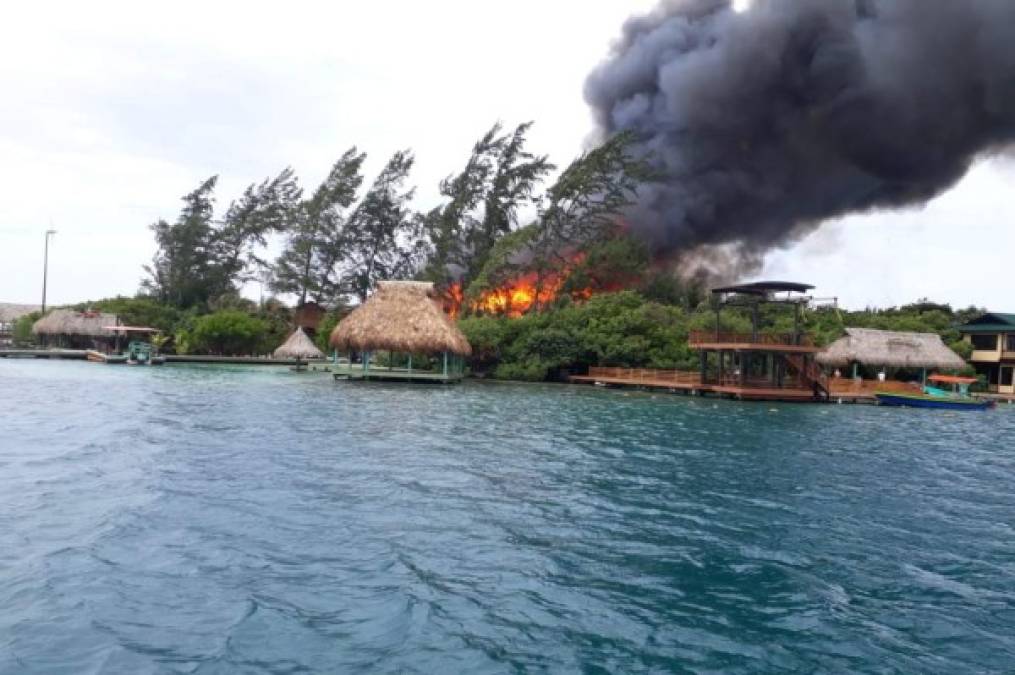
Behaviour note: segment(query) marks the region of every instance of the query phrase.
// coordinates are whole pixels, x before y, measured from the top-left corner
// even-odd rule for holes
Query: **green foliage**
[[[34,344],[35,338],[32,332],[32,328],[35,322],[42,318],[42,313],[38,311],[34,311],[21,317],[15,323],[12,333],[12,342],[15,347],[26,347]]]
[[[218,355],[250,355],[265,347],[265,340],[269,333],[269,326],[264,320],[237,310],[223,310],[195,319],[191,330],[186,331],[182,339],[178,338],[178,343],[186,344],[188,353],[204,353]]]
[[[248,188],[240,200],[231,205],[222,221],[214,221],[214,191],[219,177],[212,176],[183,198],[184,206],[176,221],[171,224],[161,219],[149,227],[155,234],[157,250],[151,264],[144,267],[148,275],[141,287],[158,301],[182,309],[196,307],[202,309],[219,296],[236,293],[238,285],[251,278],[250,271],[262,262],[256,257],[256,251],[265,245],[268,231],[285,227],[300,191],[290,168],[286,169],[276,178]]]
[[[519,211],[526,206],[538,203],[536,188],[554,167],[545,156],[536,156],[524,149],[531,123],[520,124],[513,132],[502,134],[502,125],[498,122],[475,145],[468,161],[460,173],[444,180],[440,187],[441,194],[447,201],[427,214],[422,220],[429,244],[424,277],[443,286],[451,281],[449,274],[453,267],[459,272],[458,279],[466,288],[480,273],[497,241],[515,228]]]
[[[337,266],[345,257],[345,242],[346,210],[354,203],[357,192],[363,181],[362,167],[367,155],[352,147],[335,162],[328,175],[310,198],[298,202],[291,210],[292,217],[287,221],[284,230],[287,236],[285,245],[272,270],[271,286],[276,292],[293,294],[299,297],[300,304],[305,303],[309,297],[322,304],[329,302],[344,292],[342,281],[338,276]]]
[[[580,370],[597,365],[667,368],[691,368],[697,360],[687,345],[688,321],[683,309],[649,302],[635,292],[626,291],[621,293],[598,295],[583,303],[565,303],[554,310],[513,319],[486,316],[463,319],[459,324],[473,346],[470,366],[475,373],[493,373],[496,378],[538,380],[560,377],[566,371]]]
[[[361,301],[365,301],[378,281],[411,277],[423,256],[421,234],[421,223],[408,206],[414,195],[414,188],[403,188],[416,159],[408,149],[395,153],[376,179],[350,217],[344,232],[347,276],[350,289]]]

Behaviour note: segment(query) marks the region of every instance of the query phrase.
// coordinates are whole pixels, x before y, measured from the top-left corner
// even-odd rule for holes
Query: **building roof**
[[[958,328],[959,332],[966,333],[984,333],[1015,332],[1015,314],[990,312],[979,317]]]
[[[942,369],[961,369],[966,365],[964,360],[945,345],[938,334],[901,332],[856,328],[846,328],[847,335],[835,342],[817,356],[818,362],[826,366],[843,367],[855,361],[871,366]]]
[[[463,334],[438,304],[432,283],[387,281],[379,282],[377,290],[369,299],[354,310],[336,326],[330,337],[330,344],[338,349],[352,349],[360,351],[388,350],[405,353],[433,353],[446,352],[464,355],[471,355],[471,347]]]
[[[814,289],[813,285],[795,282],[775,281],[761,281],[712,289],[712,294],[725,294],[734,293],[752,295],[765,295],[776,292],[787,292],[804,293]]]
[[[28,314],[39,310],[41,306],[37,305],[8,303],[0,303],[0,322],[6,323],[13,322]]]
[[[288,339],[274,352],[275,359],[291,359],[302,360],[321,359],[326,358],[324,354],[310,339],[305,333],[301,327],[297,327],[296,331],[292,333]]]
[[[109,326],[117,325],[117,314],[94,312],[83,312],[66,309],[58,309],[48,313],[33,325],[32,332],[38,335],[71,335],[93,337],[113,337],[113,331],[106,329]]]

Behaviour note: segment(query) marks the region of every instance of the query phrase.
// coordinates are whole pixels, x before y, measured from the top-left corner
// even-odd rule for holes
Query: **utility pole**
[[[52,229],[48,229],[45,234],[44,272],[41,312],[44,315],[46,311],[46,297],[47,289],[48,267],[48,249],[50,237],[56,233],[56,231]]]

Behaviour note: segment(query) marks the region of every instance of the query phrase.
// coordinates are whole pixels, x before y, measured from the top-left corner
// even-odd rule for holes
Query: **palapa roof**
[[[855,361],[872,366],[943,369],[961,369],[966,365],[964,360],[945,345],[938,334],[901,332],[856,328],[846,328],[847,335],[835,342],[817,356],[818,362],[826,366],[845,366]]]
[[[289,359],[304,360],[321,359],[326,358],[324,354],[310,339],[305,333],[301,327],[298,327],[282,345],[274,351],[274,358],[279,359]]]
[[[40,309],[40,305],[7,303],[0,303],[0,323],[10,323],[18,320],[23,316]]]
[[[452,320],[446,315],[435,296],[433,284],[421,282],[387,281],[379,283],[376,292],[365,302],[354,310],[336,326],[330,337],[330,344],[339,349],[353,349],[359,351],[387,350],[405,353],[433,353],[446,352],[463,355],[470,355],[472,350],[467,340]]]
[[[117,324],[118,320],[116,313],[84,312],[66,309],[57,309],[49,313],[34,324],[32,331],[38,335],[71,335],[93,337],[112,337],[114,332],[106,328]]]

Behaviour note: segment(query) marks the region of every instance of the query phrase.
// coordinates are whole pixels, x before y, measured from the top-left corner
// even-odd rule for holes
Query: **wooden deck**
[[[812,389],[796,386],[777,388],[751,384],[745,386],[731,380],[720,382],[703,382],[698,372],[650,369],[602,368],[590,368],[589,375],[569,377],[571,382],[579,384],[596,384],[604,386],[631,387],[667,391],[697,395],[715,395],[747,400],[786,401],[818,401]]]
[[[38,349],[0,349],[0,358],[23,358],[56,359],[85,360],[87,357],[87,350],[60,350]]]
[[[811,354],[821,351],[808,336],[801,336],[797,341],[791,336],[785,335],[749,334],[707,331],[693,331],[689,334],[688,343],[691,348],[705,351],[764,352],[774,352],[800,354]]]
[[[716,395],[745,400],[769,401],[819,402],[824,400],[815,396],[813,389],[803,386],[798,380],[783,388],[773,388],[762,382],[747,383],[745,387],[732,377],[720,382],[703,383],[698,372],[646,369],[606,368],[590,368],[589,374],[584,376],[572,376],[569,381],[580,384],[597,384],[605,386],[642,388],[700,395]],[[920,389],[919,385],[894,381],[858,380],[831,377],[828,381],[829,395],[828,403],[877,403],[876,392],[899,393],[917,393]]]
[[[460,382],[463,378],[463,374],[450,372],[446,375],[441,372],[372,366],[365,370],[361,364],[327,364],[317,363],[310,366],[309,372],[329,375],[337,381],[376,381],[410,383],[427,384],[452,384]]]

